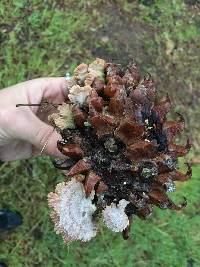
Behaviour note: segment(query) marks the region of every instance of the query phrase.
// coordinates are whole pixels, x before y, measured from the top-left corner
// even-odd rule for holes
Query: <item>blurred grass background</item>
[[[131,238],[125,242],[120,235],[111,233],[102,226],[99,234],[94,240],[87,244],[77,244],[64,245],[61,239],[53,231],[53,227],[49,219],[46,197],[56,184],[63,179],[61,173],[53,168],[49,158],[42,158],[4,164],[0,166],[0,207],[6,207],[22,212],[24,219],[23,225],[11,234],[0,233],[0,259],[6,262],[10,267],[58,267],[62,266],[113,267],[141,267],[145,266],[152,267],[156,266],[171,267],[200,267],[200,179],[199,132],[200,102],[200,74],[199,70],[200,54],[200,0],[103,0],[98,1],[74,0],[34,0],[30,1],[20,0],[11,1],[1,0],[0,5],[0,89],[5,87],[29,79],[45,76],[61,76],[73,70],[75,66],[81,62],[87,62],[96,57],[101,57],[109,61],[114,59],[125,62],[133,56],[140,66],[143,73],[150,72],[156,80],[158,90],[163,94],[169,93],[176,107],[175,111],[182,112],[186,119],[187,130],[185,136],[189,136],[193,142],[193,147],[188,160],[193,163],[193,179],[186,183],[177,185],[177,191],[174,195],[174,199],[178,201],[184,195],[188,200],[188,205],[186,209],[178,213],[156,209],[152,217],[146,221],[142,221],[136,218],[133,224]]]

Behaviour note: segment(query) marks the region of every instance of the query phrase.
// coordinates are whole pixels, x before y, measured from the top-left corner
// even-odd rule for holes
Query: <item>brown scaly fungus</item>
[[[177,206],[166,193],[175,191],[175,181],[185,181],[189,179],[192,173],[189,164],[186,175],[178,171],[178,157],[184,157],[189,151],[191,145],[188,139],[185,146],[174,144],[174,137],[184,129],[184,120],[181,114],[177,114],[177,121],[167,121],[167,115],[172,107],[169,95],[158,101],[154,82],[149,75],[142,79],[134,60],[124,67],[119,64],[107,63],[101,59],[97,59],[89,65],[81,64],[75,69],[74,75],[68,82],[69,95],[62,107],[59,107],[59,112],[51,116],[50,120],[61,134],[63,140],[58,142],[58,150],[67,157],[63,160],[55,160],[53,165],[65,171],[68,182],[58,185],[55,193],[49,193],[49,202],[53,210],[52,215],[56,231],[62,234],[66,242],[76,240],[87,241],[97,234],[97,221],[101,216],[107,227],[116,232],[122,232],[124,239],[127,239],[133,215],[145,219],[150,216],[154,206],[165,209],[179,210],[186,206],[186,200]],[[68,189],[72,187],[76,189],[70,193]]]

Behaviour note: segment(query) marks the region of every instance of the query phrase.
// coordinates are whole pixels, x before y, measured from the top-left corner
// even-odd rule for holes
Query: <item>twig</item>
[[[16,107],[27,106],[41,106],[50,105],[56,108],[58,106],[63,104],[59,103],[51,103],[47,101],[45,101],[39,104],[16,104]]]

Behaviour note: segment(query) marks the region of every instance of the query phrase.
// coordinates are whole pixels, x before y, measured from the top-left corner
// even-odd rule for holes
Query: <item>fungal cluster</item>
[[[55,231],[63,236],[64,241],[69,242],[77,240],[86,242],[96,235],[98,230],[98,220],[102,220],[108,228],[115,232],[122,232],[123,238],[127,239],[134,216],[145,219],[151,215],[154,206],[165,209],[179,210],[186,206],[186,200],[179,204],[175,204],[167,194],[175,190],[175,181],[185,181],[191,177],[191,169],[189,165],[186,173],[181,173],[178,169],[178,157],[184,157],[189,151],[191,145],[188,139],[185,146],[174,144],[174,137],[184,129],[184,120],[181,114],[177,113],[177,121],[167,120],[167,116],[172,106],[169,95],[158,101],[154,82],[149,75],[142,79],[137,66],[133,60],[126,66],[113,63],[107,63],[102,59],[97,59],[89,65],[81,63],[75,70],[74,74],[68,81],[68,96],[64,104],[58,107],[58,111],[50,116],[49,120],[62,137],[62,141],[58,141],[57,146],[59,150],[65,157],[64,159],[54,159],[54,166],[64,171],[66,181],[57,185],[54,193],[49,193],[48,198],[49,205],[52,209],[51,217],[55,225]]]

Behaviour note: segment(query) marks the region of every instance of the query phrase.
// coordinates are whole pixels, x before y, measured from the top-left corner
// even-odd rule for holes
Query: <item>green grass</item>
[[[0,55],[0,88],[32,78],[46,76],[61,76],[70,71],[80,62],[87,61],[96,56],[125,59],[130,56],[134,56],[141,66],[143,72],[151,71],[162,93],[168,91],[176,104],[176,110],[184,113],[186,117],[187,134],[192,136],[195,147],[189,159],[195,159],[199,154],[199,132],[197,120],[200,114],[198,93],[199,81],[199,64],[200,60],[199,47],[200,40],[199,33],[199,8],[186,4],[181,0],[155,0],[153,4],[148,6],[141,4],[137,1],[99,1],[73,0],[65,1],[35,0],[30,2],[21,0],[11,1],[2,0],[0,4],[0,40],[1,44]],[[14,232],[9,234],[0,234],[0,260],[4,260],[11,267],[75,266],[104,267],[120,266],[133,267],[155,267],[159,266],[174,267],[200,267],[200,254],[199,250],[200,240],[200,179],[200,166],[193,166],[193,177],[189,182],[177,185],[177,192],[172,194],[176,201],[180,201],[183,195],[188,198],[188,205],[186,209],[178,213],[171,211],[162,211],[156,208],[152,217],[144,222],[135,217],[130,240],[124,241],[119,234],[112,234],[101,225],[99,235],[88,244],[72,244],[68,246],[64,245],[60,237],[55,234],[49,218],[46,196],[63,177],[61,173],[53,168],[48,158],[41,158],[25,161],[8,163],[0,166],[1,179],[0,194],[0,206],[20,211],[24,216],[24,224]],[[108,42],[101,41],[104,36],[109,37]]]

